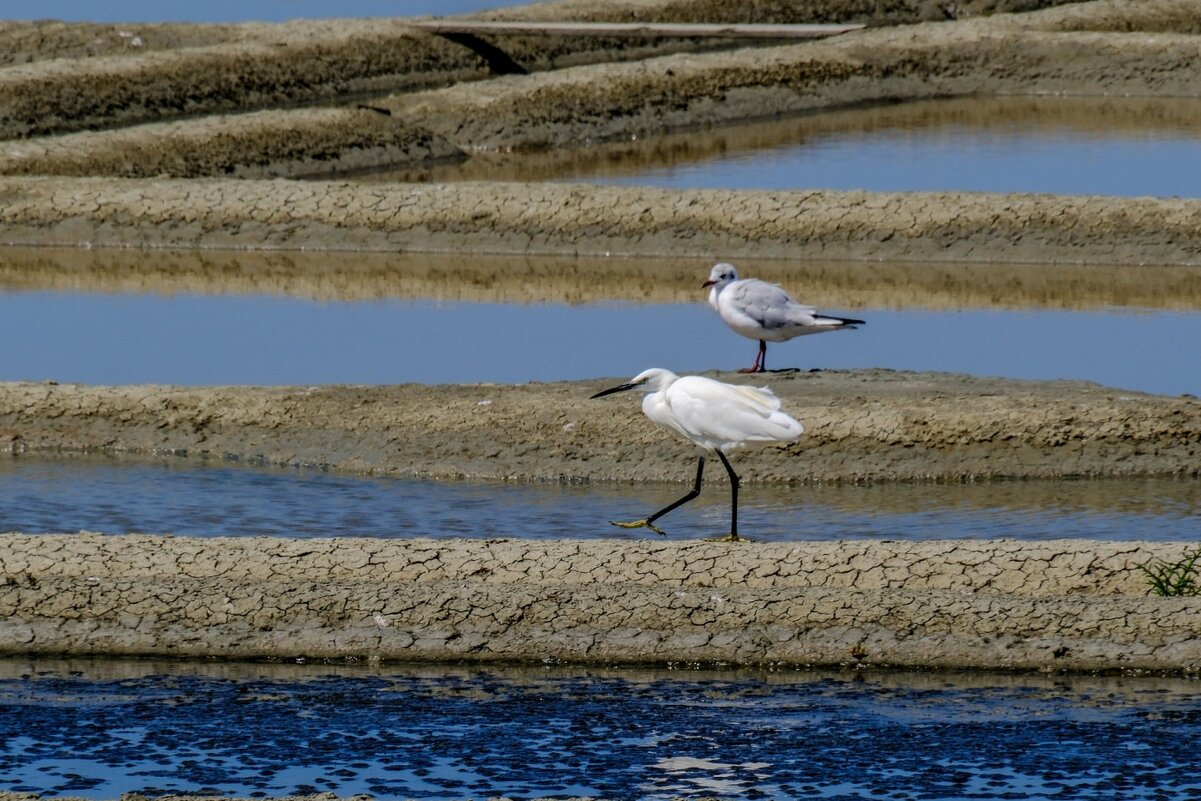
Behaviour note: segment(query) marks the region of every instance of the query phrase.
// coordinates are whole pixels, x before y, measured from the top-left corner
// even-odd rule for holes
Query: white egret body
[[[741,372],[760,372],[765,370],[766,342],[783,342],[799,336],[843,329],[852,329],[865,323],[861,320],[831,316],[819,313],[814,307],[800,304],[779,286],[755,279],[740,279],[734,265],[720,262],[712,268],[709,279],[701,285],[709,288],[709,303],[732,330],[745,337],[759,341],[759,350],[754,366]]]
[[[592,398],[633,389],[640,389],[647,393],[642,402],[643,412],[651,421],[684,437],[701,449],[694,486],[687,495],[643,520],[613,524],[623,527],[647,527],[658,533],[664,533],[653,524],[655,520],[699,495],[706,453],[715,452],[730,476],[732,491],[731,528],[727,541],[741,540],[737,532],[737,503],[739,480],[724,452],[747,445],[793,442],[804,432],[802,424],[781,410],[780,401],[770,389],[734,385],[699,376],[679,376],[662,368],[652,368],[644,371],[627,383],[596,393]]]

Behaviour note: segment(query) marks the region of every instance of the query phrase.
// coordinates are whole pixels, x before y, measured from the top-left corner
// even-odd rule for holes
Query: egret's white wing
[[[673,431],[687,439],[691,439],[690,433],[675,416],[663,392],[654,392],[643,397],[642,408],[645,416],[658,425]]]
[[[758,388],[749,386],[727,384],[721,383],[722,387],[737,394],[740,400],[750,408],[761,411],[761,413],[767,414],[780,409],[781,403],[772,390],[766,386]]]
[[[724,449],[748,442],[792,441],[804,431],[799,422],[780,411],[780,401],[769,389],[731,385],[701,377],[685,377],[673,384],[666,393],[666,402],[671,416],[680,426],[687,437],[707,447]]]

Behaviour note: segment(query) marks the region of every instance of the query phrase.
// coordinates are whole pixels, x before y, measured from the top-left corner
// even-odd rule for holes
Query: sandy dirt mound
[[[680,256],[736,258],[883,259],[935,262],[954,261],[1137,264],[1200,264],[1201,256],[1201,200],[1168,198],[1071,197],[953,192],[875,193],[871,192],[702,190],[683,192],[636,187],[547,184],[441,184],[428,186],[221,180],[149,180],[0,178],[0,242],[21,245],[151,246],[199,249],[353,250],[512,253],[608,256]]]
[[[0,384],[0,451],[82,451],[179,455],[280,465],[315,466],[401,476],[462,477],[530,481],[635,480],[687,481],[692,477],[691,447],[646,422],[635,398],[586,400],[616,379],[547,384],[365,387],[247,388],[102,387],[16,383]],[[795,482],[1201,474],[1201,400],[1128,393],[1080,382],[1027,382],[956,375],[869,370],[774,374],[758,380],[721,375],[729,380],[772,385],[789,412],[806,424],[806,434],[795,444],[734,454],[746,481]]]
[[[887,193],[815,191],[676,190],[579,185],[490,183],[419,185],[257,181],[34,178],[0,178],[0,242],[24,245],[56,245],[462,252],[591,255],[691,256],[699,259],[786,258],[865,260],[1200,264],[1201,260],[1201,200],[993,194],[957,192]]]

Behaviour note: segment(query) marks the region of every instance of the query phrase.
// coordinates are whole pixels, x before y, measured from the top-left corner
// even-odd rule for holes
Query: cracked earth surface
[[[953,21],[942,3],[817,1],[751,5],[747,22],[867,22],[868,30],[818,42],[737,49],[730,43],[576,41],[515,37],[502,43],[532,74],[492,79],[469,51],[396,22],[333,21],[272,26],[140,26],[136,52],[111,26],[0,22],[0,243],[165,248],[594,254],[722,258],[806,258],[1102,265],[1201,264],[1201,204],[1197,200],[954,193],[700,192],[503,183],[415,184],[288,180],[389,165],[419,165],[541,147],[554,151],[757,118],[949,95],[1197,96],[1201,7],[1196,0],[960,3]],[[0,536],[0,647],[11,653],[98,653],[341,658],[837,664],[1197,671],[1199,601],[1148,597],[1136,566],[1150,558],[1179,558],[1171,547],[1133,543],[808,543],[803,546],[630,543],[207,541],[165,537],[28,536]],[[0,384],[0,452],[108,452],[307,466],[395,475],[543,480],[688,480],[688,449],[648,426],[633,403],[585,404],[602,381],[517,386],[242,388],[102,387],[16,383]],[[808,430],[798,444],[736,456],[748,483],[1165,475],[1198,477],[1201,403],[1070,383],[868,371],[774,374],[766,379]],[[529,17],[719,22],[729,9],[720,2],[572,2],[516,11]]]
[[[1178,546],[1062,540],[1035,543],[971,541],[773,544],[472,541],[330,539],[300,542],[263,538],[213,540],[88,534],[0,537],[0,608],[5,651],[16,652],[141,654],[246,658],[341,658],[614,663],[688,662],[751,665],[871,664],[962,668],[1197,670],[1201,665],[1201,623],[1197,599],[1150,598],[1136,566],[1154,558],[1175,558]]]

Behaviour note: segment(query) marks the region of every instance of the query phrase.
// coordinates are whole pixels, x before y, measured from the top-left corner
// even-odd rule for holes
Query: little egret
[[[744,541],[737,533],[737,508],[739,480],[724,452],[745,445],[793,442],[804,432],[802,424],[781,410],[780,402],[771,389],[734,385],[699,376],[680,377],[666,369],[653,368],[643,371],[629,382],[596,393],[592,399],[637,388],[646,393],[642,402],[643,412],[651,421],[688,439],[701,450],[694,485],[691,492],[641,521],[611,523],[622,528],[646,527],[659,534],[665,534],[653,521],[700,495],[706,453],[715,452],[727,471],[731,484],[731,514],[730,533],[723,541]]]
[[[740,371],[751,373],[766,371],[765,358],[767,341],[782,342],[803,335],[853,328],[866,323],[861,320],[829,316],[820,313],[813,307],[799,304],[779,286],[755,279],[740,279],[734,265],[720,262],[712,268],[709,278],[701,286],[710,288],[709,302],[728,326],[741,336],[759,340],[759,349],[754,365]]]

